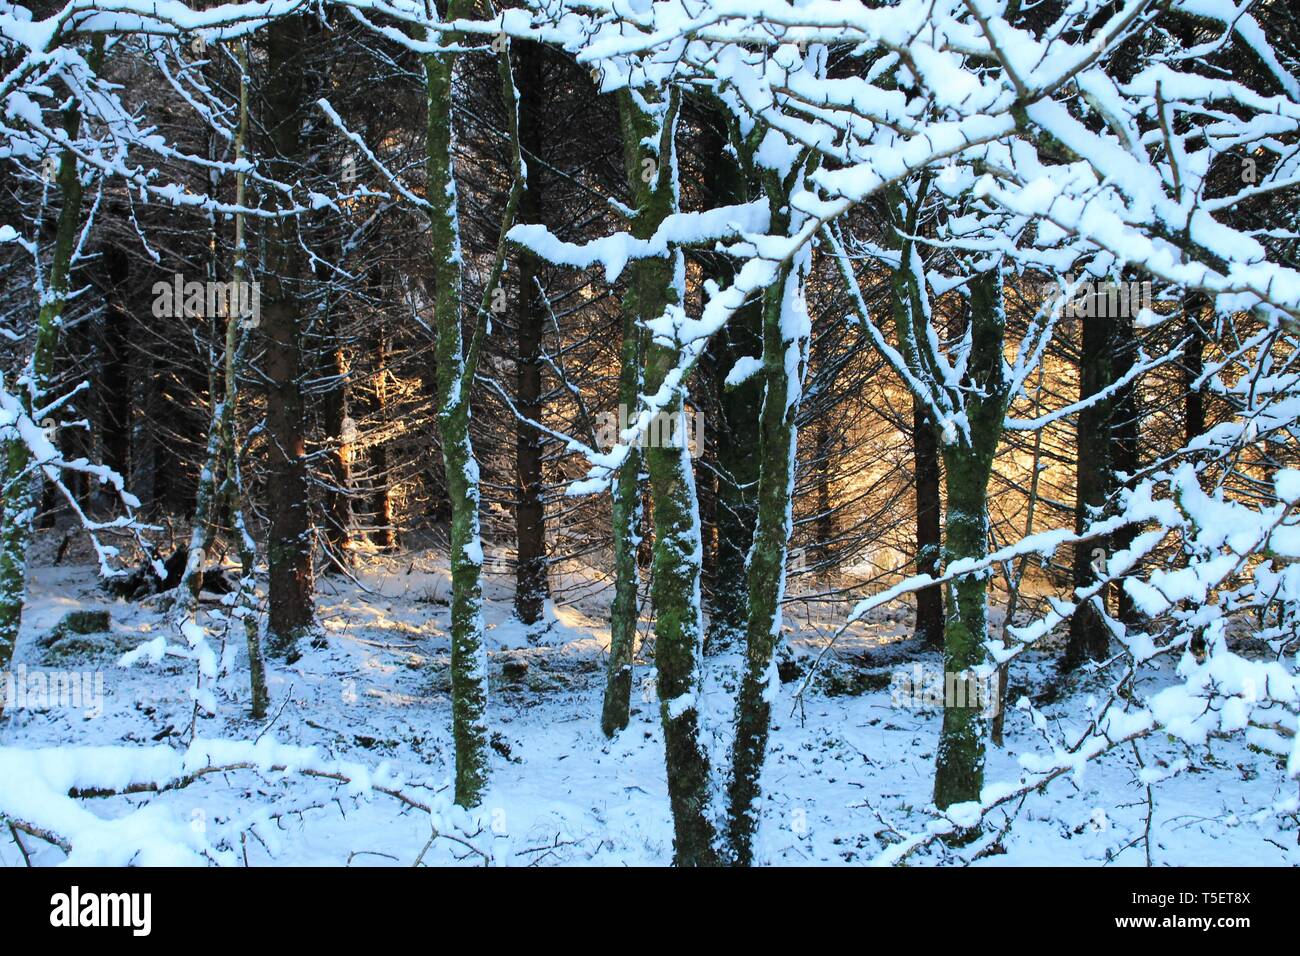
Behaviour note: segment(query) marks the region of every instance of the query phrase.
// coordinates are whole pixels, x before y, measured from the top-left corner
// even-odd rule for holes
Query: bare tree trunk
[[[913,429],[916,507],[917,572],[937,577],[941,563],[941,524],[940,471],[937,430],[921,402],[913,397]],[[942,586],[937,584],[918,591],[916,595],[917,608],[914,634],[927,647],[938,650],[944,644],[944,612]]]
[[[1140,466],[1140,443],[1141,413],[1138,400],[1139,379],[1123,387],[1118,393],[1115,401],[1111,451],[1112,469],[1117,485],[1120,473],[1134,476]],[[1127,315],[1117,323],[1114,374],[1117,381],[1129,375],[1138,356],[1138,347],[1132,317]],[[1115,590],[1118,617],[1123,623],[1135,625],[1139,624],[1140,614],[1132,598],[1124,587],[1116,585]],[[1139,525],[1129,524],[1112,534],[1112,546],[1117,551],[1126,549],[1131,546],[1139,530]]]
[[[391,553],[396,551],[399,545],[395,520],[392,483],[389,471],[389,459],[387,446],[384,441],[377,441],[370,449],[370,468],[378,484],[372,495],[375,527],[371,533],[372,539],[382,552]],[[375,350],[375,393],[377,418],[382,422],[387,422],[388,381],[388,342],[386,330],[381,323],[377,331]]]
[[[242,473],[237,416],[240,373],[243,369],[243,351],[249,335],[235,309],[229,309],[225,330],[225,389],[222,437],[225,453],[225,506],[241,565],[241,577],[232,605],[232,615],[243,622],[250,677],[250,717],[256,720],[265,717],[269,699],[265,676],[255,587],[256,547],[246,522],[246,497]],[[240,92],[240,121],[235,146],[236,160],[243,159],[249,135],[249,61],[246,41],[240,40],[238,56],[241,71]],[[235,254],[232,277],[236,289],[249,278],[245,214],[237,213],[235,219]],[[242,207],[246,201],[246,173],[236,173],[236,205]]]
[[[344,345],[339,339],[341,332],[336,321],[332,333],[334,341],[328,344],[328,361],[327,373],[333,381],[323,398],[323,417],[327,439],[331,444],[327,459],[328,485],[325,496],[326,541],[335,559],[345,568],[350,565],[353,546],[352,465],[354,452],[355,428],[350,417],[350,370]],[[337,310],[327,306],[330,318],[337,318]]]
[[[633,658],[637,631],[639,571],[636,550],[642,515],[642,456],[639,449],[632,448],[615,482],[611,495],[612,539],[615,577],[610,626],[611,640],[602,710],[602,731],[611,736],[628,725],[633,677]],[[623,305],[623,323],[620,356],[619,405],[629,411],[635,407],[641,387],[642,335],[637,323],[638,309],[635,288],[638,265],[633,265],[633,279]]]
[[[303,364],[301,348],[301,262],[296,223],[291,216],[274,219],[267,228],[265,269],[262,284],[266,300],[260,313],[265,353],[262,369],[267,381],[268,480],[267,493],[270,522],[267,550],[269,574],[268,644],[273,653],[293,661],[299,654],[298,641],[315,628],[313,601],[312,534],[301,377]],[[302,58],[306,40],[302,15],[273,20],[267,31],[268,58],[263,125],[270,131],[271,170],[281,181],[292,181],[305,157],[302,126],[307,95]]]
[[[654,534],[652,596],[655,609],[655,661],[670,805],[674,822],[674,860],[680,867],[720,864],[711,806],[710,769],[699,731],[700,659],[703,653],[703,623],[700,603],[701,535],[692,461],[684,440],[675,448],[669,443],[651,441],[644,452],[653,496]],[[624,91],[620,99],[625,165],[638,210],[631,227],[636,238],[647,238],[676,208],[675,136],[681,94],[674,89],[665,102],[646,104]],[[668,306],[682,302],[681,273],[685,271],[680,250],[668,257],[637,260],[632,278],[637,314],[642,321],[659,318]],[[678,343],[648,335],[645,356],[644,394],[657,394],[680,355]],[[674,421],[684,412],[685,384],[678,381],[660,410]]]
[[[985,557],[988,545],[988,483],[1006,411],[1008,386],[1004,377],[1005,314],[1002,301],[1002,269],[994,268],[972,280],[970,299],[971,344],[968,371],[972,395],[967,401],[968,440],[943,444],[948,506],[944,550],[946,568],[957,562]],[[988,581],[984,575],[975,574],[955,579],[949,586],[944,649],[945,687],[951,674],[956,692],[953,700],[945,700],[943,724],[937,753],[934,798],[940,810],[959,802],[978,801],[983,784],[985,715],[973,670],[984,661],[987,636]]]
[[[460,806],[474,807],[480,804],[487,782],[487,657],[482,610],[479,464],[470,437],[470,399],[491,299],[501,280],[506,249],[505,236],[516,216],[524,184],[518,125],[518,105],[507,47],[500,55],[499,69],[511,137],[513,183],[503,216],[495,263],[485,286],[484,298],[473,316],[475,330],[467,344],[462,333],[463,264],[457,203],[451,99],[457,53],[450,52],[424,54],[427,120],[426,135],[426,169],[431,263],[435,287],[436,367],[439,430],[451,513],[449,560],[451,575],[452,715],[456,762],[455,799]],[[474,10],[472,0],[451,0],[446,17],[451,20],[468,17]]]
[[[517,479],[515,515],[517,548],[515,614],[527,626],[540,621],[549,591],[542,464],[542,436],[534,427],[515,418]],[[535,254],[523,248],[518,252],[519,286],[516,299],[517,368],[516,403],[520,414],[538,422],[542,417],[542,341],[547,309],[537,282],[542,264]],[[530,156],[541,156],[544,144],[541,102],[542,76],[542,50],[530,41],[518,46],[520,102],[519,115],[521,146]],[[527,223],[543,222],[541,184],[535,177],[521,200],[521,218]]]
[[[1184,296],[1183,304],[1184,314],[1184,334],[1188,336],[1188,341],[1183,353],[1184,417],[1184,442],[1197,438],[1205,432],[1206,420],[1204,393],[1198,382],[1204,368],[1205,330],[1201,324],[1205,307],[1205,299],[1200,293]]]
[[[710,624],[706,645],[711,653],[740,642],[745,632],[747,615],[747,562],[757,521],[757,491],[759,476],[759,427],[757,411],[761,406],[764,386],[761,374],[727,387],[725,379],[740,358],[759,358],[762,353],[762,302],[757,299],[737,312],[708,345],[716,368],[714,383],[718,405],[715,513],[716,545]],[[706,186],[715,206],[749,201],[753,190],[742,166],[728,150],[730,137],[724,112],[713,112],[702,148],[709,157]],[[709,260],[709,275],[724,288],[734,280],[734,264],[723,256]]]
[[[1091,523],[1095,510],[1103,506],[1112,487],[1111,442],[1113,399],[1104,399],[1092,403],[1079,412],[1076,430],[1076,492],[1075,531],[1082,532]],[[1114,383],[1113,360],[1115,319],[1103,295],[1095,295],[1087,312],[1095,313],[1081,317],[1081,345],[1079,365],[1079,394],[1082,401]],[[1105,604],[1105,592],[1084,604],[1070,617],[1068,642],[1062,665],[1065,670],[1075,669],[1086,660],[1101,660],[1107,655],[1110,635],[1101,612],[1094,602]],[[1076,589],[1091,587],[1097,580],[1096,563],[1106,557],[1111,546],[1107,536],[1078,543],[1073,548],[1073,584]]]

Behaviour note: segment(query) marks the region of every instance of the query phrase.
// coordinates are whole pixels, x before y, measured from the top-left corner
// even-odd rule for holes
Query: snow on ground
[[[13,711],[0,726],[0,745],[7,749],[118,744],[187,746],[193,721],[197,737],[315,746],[323,757],[401,773],[403,789],[427,803],[450,790],[447,574],[429,559],[407,559],[387,572],[366,572],[360,585],[334,576],[319,580],[318,610],[329,640],[290,666],[271,662],[272,718],[255,725],[247,719],[242,659],[221,685],[216,716],[193,718],[193,663],[169,659],[128,669],[114,665],[116,654],[167,632],[159,606],[109,599],[86,566],[37,567],[15,665],[103,671],[103,707]],[[476,842],[512,865],[659,865],[671,862],[672,840],[652,665],[639,661],[631,725],[611,742],[598,729],[608,622],[598,598],[577,607],[547,607],[547,624],[530,634],[509,616],[509,594],[489,577],[487,615],[492,653],[492,781]],[[901,655],[909,624],[898,611],[879,615],[850,633],[800,700],[793,696],[835,619],[793,605],[786,615],[795,667],[788,664],[762,787],[766,796],[758,859],[773,864],[864,864],[891,842],[925,829],[940,711],[895,706],[886,680],[893,667],[911,672],[912,658]],[[430,839],[429,817],[379,793],[357,794],[328,780],[238,770],[170,792],[78,801],[100,817],[120,817],[149,804],[146,820],[161,833],[190,826],[240,865],[399,865],[479,862],[458,843]],[[1300,865],[1296,815],[1251,812],[1296,796],[1274,757],[1222,740],[1201,751],[1164,739],[1140,743],[1148,767],[1188,760],[1188,770],[1155,786],[1149,852],[1155,865]],[[938,847],[913,856],[910,864],[1144,865],[1148,799],[1130,751],[1114,755],[1022,802],[996,851],[977,858]],[[107,609],[113,622],[109,647],[78,661],[43,662],[38,640],[75,609]],[[719,766],[725,751],[737,657],[709,657],[703,704]],[[1016,778],[1015,754],[1042,746],[1024,713],[1013,711],[1007,717],[1007,750],[990,749],[988,781]],[[1086,703],[1086,687],[1043,708],[1052,721],[1076,722]],[[1043,659],[1016,666],[1011,686],[1040,687],[1051,675]],[[23,840],[37,864],[58,864],[64,853],[31,837]],[[18,847],[0,842],[0,865],[23,865]],[[113,860],[108,848],[91,860]]]

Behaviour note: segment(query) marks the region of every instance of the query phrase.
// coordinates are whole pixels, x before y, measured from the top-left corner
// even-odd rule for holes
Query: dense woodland
[[[176,679],[195,715],[178,749],[177,780],[198,766],[301,766],[303,761],[231,747],[194,756],[213,713],[238,713],[249,749],[281,705],[273,677],[331,646],[317,606],[322,587],[349,587],[364,604],[371,572],[437,564],[446,578],[447,706],[425,715],[450,741],[440,805],[394,783],[373,785],[434,814],[434,831],[486,861],[497,730],[490,681],[504,661],[483,606],[503,602],[531,648],[553,642],[564,609],[598,607],[604,627],[586,726],[599,740],[625,733],[649,673],[675,864],[750,865],[778,784],[765,774],[773,723],[827,688],[924,662],[949,685],[927,747],[929,817],[880,839],[881,859],[978,852],[1003,839],[1006,811],[1089,761],[1137,758],[1148,803],[1156,780],[1138,744],[1239,739],[1271,767],[1256,801],[1296,853],[1297,787],[1300,441],[1300,13],[1286,0],[611,0],[414,3],[406,0],[275,0],[239,4],[97,0],[0,6],[0,439],[5,444],[0,555],[0,671],[40,637],[23,612],[37,569],[93,564],[107,607],[145,606],[161,624],[133,662],[184,661]],[[75,854],[78,839],[9,784],[0,811],[15,832]],[[871,672],[844,669],[840,642],[886,613],[902,631]],[[985,773],[1015,719],[1038,748],[1005,783]],[[8,713],[0,766],[23,767],[25,726]],[[728,674],[722,715],[698,704],[709,673]],[[86,769],[74,787],[122,790],[134,771],[102,784]],[[1056,700],[1070,700],[1070,721],[1039,713]]]

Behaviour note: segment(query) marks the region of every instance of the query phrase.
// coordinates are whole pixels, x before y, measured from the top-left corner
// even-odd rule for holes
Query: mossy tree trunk
[[[641,545],[646,461],[640,446],[631,447],[611,491],[612,528],[615,578],[611,615],[611,640],[602,713],[602,730],[609,737],[628,725],[633,677],[633,658],[637,631],[639,579],[637,553]],[[659,316],[670,299],[672,276],[662,262],[638,260],[629,265],[629,278],[622,302],[622,331],[619,378],[619,422],[634,417],[645,380],[646,336],[641,323]],[[622,91],[619,104],[625,172],[635,206],[635,217],[630,224],[633,235],[643,238],[651,236],[675,206],[672,198],[659,195],[662,189],[672,190],[672,184],[660,185],[659,157],[640,140],[647,135],[660,142],[653,119],[639,112],[628,93]],[[646,182],[647,172],[656,174]]]
[[[67,149],[61,155],[56,177],[61,203],[47,281],[38,310],[33,351],[25,373],[25,386],[21,396],[26,413],[38,416],[51,384],[64,311],[69,292],[72,260],[81,226],[83,187],[75,153]],[[0,478],[0,493],[3,497],[0,513],[0,670],[9,667],[20,631],[27,579],[27,553],[33,518],[41,492],[40,469],[34,469],[26,444],[16,438],[7,442],[3,450],[3,474]],[[80,102],[72,100],[63,112],[62,125],[69,140],[76,141],[81,127]],[[91,70],[98,73],[103,61],[104,37],[96,36],[86,58]]]
[[[994,267],[972,279],[968,305],[970,348],[965,386],[966,429],[942,442],[947,498],[944,550],[945,567],[962,560],[984,558],[988,544],[988,484],[1007,409],[1008,387],[1004,354],[1005,326],[1001,268]],[[945,699],[943,723],[937,755],[934,794],[935,804],[942,809],[957,803],[978,800],[983,783],[986,720],[984,696],[972,670],[984,662],[988,637],[987,610],[989,571],[959,577],[949,584],[944,642],[945,687],[951,674],[956,689],[952,700]]]
[[[769,740],[772,705],[780,684],[774,661],[781,628],[781,605],[785,584],[787,548],[792,531],[792,508],[797,452],[797,421],[808,354],[810,331],[803,284],[811,262],[811,248],[805,245],[764,291],[762,311],[762,403],[758,418],[758,461],[757,520],[747,565],[746,663],[737,702],[729,790],[729,848],[733,863],[749,866],[753,860],[753,838],[759,819],[759,781]],[[793,223],[787,198],[805,170],[798,162],[784,180],[769,170],[761,174],[771,211],[769,231],[775,235],[787,234],[802,223]]]
[[[451,518],[449,557],[451,577],[451,658],[453,739],[455,748],[455,801],[463,807],[479,806],[488,779],[487,728],[488,679],[480,578],[483,555],[480,531],[480,471],[470,436],[471,394],[492,296],[501,280],[506,249],[505,236],[516,215],[525,186],[519,139],[518,102],[512,79],[508,44],[498,62],[512,148],[512,186],[506,202],[496,259],[484,289],[483,299],[473,314],[474,331],[467,344],[462,331],[463,266],[455,180],[452,99],[457,53],[448,51],[423,55],[426,90],[426,183],[434,292],[438,418]],[[451,0],[445,17],[449,20],[469,18],[475,9],[472,0]]]
[[[953,368],[938,351],[925,284],[925,270],[915,240],[929,182],[924,178],[914,190],[901,187],[889,190],[892,232],[891,247],[899,253],[891,282],[891,308],[900,363],[895,365],[924,409],[943,462],[947,503],[943,552],[945,570],[957,562],[982,559],[988,552],[988,486],[994,458],[1003,430],[1011,385],[1004,352],[1006,329],[1001,263],[986,264],[970,279],[961,326],[951,331],[965,355],[964,375],[955,382]],[[943,646],[945,694],[944,716],[936,759],[934,798],[940,809],[979,798],[983,782],[986,728],[985,685],[972,671],[985,661],[989,570],[959,577],[948,583]],[[857,283],[839,240],[835,240],[841,273],[853,289]]]
[[[485,646],[480,575],[482,560],[479,521],[479,473],[469,433],[469,395],[465,393],[465,360],[461,321],[462,266],[453,154],[452,87],[456,54],[438,53],[424,56],[427,101],[426,162],[435,315],[438,418],[447,488],[451,507],[450,551],[453,742],[455,749],[455,800],[464,807],[478,806],[487,781],[487,655]],[[467,16],[473,8],[469,0],[452,0],[447,11],[448,20]]]
[[[651,595],[655,610],[655,657],[669,799],[674,822],[674,862],[681,867],[720,864],[711,796],[711,772],[699,729],[700,660],[704,649],[701,598],[702,539],[690,449],[683,433],[679,442],[649,441],[643,451],[652,494],[654,540]],[[681,93],[674,89],[663,102],[649,102],[627,91],[619,94],[626,168],[635,200],[634,237],[647,238],[679,207],[675,147]],[[639,322],[651,321],[682,305],[685,280],[683,255],[676,249],[665,257],[639,260],[633,267],[630,290]],[[683,414],[687,383],[675,374],[683,345],[668,335],[645,336],[643,394],[654,395],[668,385],[667,400],[659,411],[674,420]]]
[[[764,388],[763,375],[755,375],[729,387],[724,380],[739,359],[762,356],[763,303],[758,297],[737,311],[708,345],[714,373],[713,387],[718,413],[716,451],[717,482],[715,503],[716,555],[706,648],[711,653],[740,643],[745,633],[747,612],[747,561],[757,521],[757,491],[759,476],[759,420],[755,412],[761,408]],[[703,151],[710,159],[705,174],[712,207],[751,201],[751,184],[740,162],[728,151],[729,129],[721,109],[711,113]],[[707,276],[724,288],[734,281],[736,271],[730,258],[716,254],[705,262]]]
[[[793,281],[788,269],[785,276],[765,293],[763,315],[763,369],[764,393],[759,415],[760,469],[756,529],[748,560],[747,591],[746,662],[736,706],[736,727],[729,787],[729,842],[734,861],[741,866],[751,864],[753,835],[758,823],[759,779],[769,737],[772,699],[780,684],[774,668],[774,655],[780,629],[786,551],[791,528],[789,507],[794,475],[795,414],[799,403],[788,402],[792,383],[785,367],[787,349],[800,347],[783,336],[781,316],[786,287]]]

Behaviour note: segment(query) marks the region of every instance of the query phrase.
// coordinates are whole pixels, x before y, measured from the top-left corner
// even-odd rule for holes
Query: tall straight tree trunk
[[[506,249],[505,236],[516,215],[525,183],[518,130],[518,107],[507,46],[498,63],[513,152],[513,183],[505,208],[495,262],[484,291],[484,298],[474,315],[474,334],[466,348],[461,328],[462,260],[454,163],[452,92],[457,54],[450,52],[424,54],[427,116],[426,139],[426,194],[430,227],[432,270],[435,290],[436,362],[438,417],[451,518],[449,557],[451,580],[452,711],[455,752],[455,801],[464,808],[480,805],[488,774],[486,710],[489,691],[480,575],[483,557],[480,529],[480,472],[470,437],[470,400],[490,299],[501,280]],[[451,0],[446,17],[451,20],[470,17],[474,9],[473,0]]]
[[[1076,432],[1076,490],[1075,531],[1080,534],[1091,523],[1095,510],[1104,504],[1112,488],[1112,440],[1113,398],[1093,402],[1078,413]],[[1079,399],[1085,400],[1114,383],[1115,319],[1104,295],[1095,295],[1084,305],[1091,305],[1080,319],[1081,339],[1079,366]],[[1067,670],[1074,669],[1087,660],[1103,660],[1108,652],[1109,634],[1103,615],[1095,603],[1105,604],[1105,592],[1080,606],[1070,619],[1069,633],[1063,667]],[[1076,543],[1073,550],[1072,583],[1076,589],[1091,587],[1098,579],[1094,564],[1109,553],[1110,541],[1108,536]]]
[[[222,431],[225,477],[222,499],[241,565],[241,575],[230,613],[243,623],[249,666],[250,692],[250,717],[257,720],[265,717],[269,700],[261,644],[256,590],[256,546],[246,521],[246,498],[236,432],[237,426],[238,377],[243,365],[242,355],[247,341],[247,333],[240,334],[237,318],[232,317],[227,322],[225,361],[226,389],[223,404]],[[237,226],[237,257],[234,281],[242,281],[244,254],[242,221]]]
[[[612,541],[615,575],[610,627],[611,639],[602,712],[602,731],[611,737],[629,723],[633,676],[633,659],[638,620],[638,575],[637,552],[642,514],[643,479],[641,450],[634,447],[630,451],[612,489]],[[620,408],[632,415],[641,387],[642,334],[638,324],[639,306],[636,296],[637,276],[641,264],[635,262],[632,267],[633,278],[623,302],[619,389]]]
[[[174,597],[172,614],[178,625],[195,618],[203,584],[206,559],[218,532],[219,516],[220,469],[223,460],[222,437],[224,406],[219,394],[219,377],[220,363],[216,342],[218,316],[205,314],[209,333],[208,393],[210,405],[208,431],[204,460],[199,472],[195,495],[195,505],[186,557],[186,564]],[[218,282],[219,267],[220,228],[216,215],[209,210],[206,217],[208,222],[208,256],[205,279],[209,282]],[[208,135],[208,160],[215,163],[217,156],[217,135],[210,131]],[[215,195],[219,186],[219,174],[214,167],[209,173],[209,189]],[[227,312],[235,312],[235,303],[227,303]]]
[[[916,560],[918,573],[937,577],[941,563],[941,531],[942,513],[940,489],[940,465],[936,426],[920,401],[913,397],[914,476],[916,501]],[[944,641],[943,587],[937,584],[917,591],[916,598],[915,636],[927,647],[938,650],[942,649]]]
[[[224,504],[241,563],[241,576],[230,614],[243,622],[250,680],[250,717],[255,720],[264,719],[269,701],[261,643],[256,591],[256,546],[246,522],[246,501],[237,431],[239,377],[243,367],[243,354],[249,335],[236,311],[229,308],[226,322],[224,356],[225,391],[221,424],[221,435],[225,456],[225,483]],[[240,68],[240,119],[235,145],[236,162],[244,157],[249,137],[249,62],[247,41],[239,40],[237,58]],[[245,217],[241,211],[235,215],[232,280],[236,289],[250,278]],[[236,172],[236,205],[242,208],[246,201],[246,172]]]
[[[250,716],[256,720],[265,717],[268,700],[258,622],[255,582],[256,548],[246,524],[243,485],[236,437],[238,378],[246,335],[242,332],[245,319],[236,304],[243,299],[238,295],[227,306],[221,333],[225,347],[212,369],[213,408],[205,459],[198,483],[187,565],[171,611],[178,624],[195,618],[204,576],[203,565],[220,526],[230,527],[241,562],[241,577],[229,609],[232,616],[243,624],[250,676]],[[244,157],[249,133],[249,86],[247,49],[240,40],[237,56],[241,71],[239,124],[234,145],[236,163]],[[238,290],[248,278],[245,214],[236,212],[234,230],[234,260],[231,273],[232,288]],[[246,172],[236,172],[236,207],[246,203]],[[213,262],[210,274],[215,281],[218,266]]]
[[[1141,414],[1138,392],[1140,384],[1139,379],[1123,387],[1116,395],[1111,448],[1112,471],[1118,485],[1120,472],[1128,476],[1130,484],[1140,465],[1140,442]],[[1138,346],[1132,316],[1124,316],[1117,322],[1114,376],[1118,381],[1129,375],[1138,356]],[[1132,598],[1124,587],[1118,586],[1115,590],[1119,620],[1127,624],[1137,625],[1141,617]],[[1116,531],[1112,537],[1113,548],[1117,551],[1130,548],[1139,530],[1138,524],[1130,524]]]
[[[988,542],[988,484],[1008,401],[1003,350],[1006,320],[1002,299],[1002,270],[998,266],[972,279],[969,305],[971,340],[968,373],[970,392],[966,402],[968,435],[942,444],[947,494],[947,507],[944,551],[945,567],[966,559],[981,559],[986,555]],[[957,803],[978,800],[982,788],[985,756],[985,718],[980,690],[971,670],[984,662],[987,637],[987,573],[960,576],[949,585],[944,644],[945,687],[951,677],[955,692],[952,700],[946,699],[940,741],[937,753],[934,800],[941,810]]]
[[[1184,441],[1190,441],[1201,436],[1205,432],[1206,420],[1204,393],[1199,381],[1204,369],[1205,330],[1202,323],[1206,302],[1202,294],[1196,293],[1185,296],[1183,301],[1184,319],[1184,334],[1189,338],[1183,354],[1184,422]]]
[[[15,437],[3,448],[4,468],[0,489],[3,499],[0,514],[0,671],[9,667],[20,631],[27,579],[27,554],[34,510],[41,496],[40,469],[33,469],[27,446]],[[56,229],[53,255],[37,317],[34,349],[26,371],[27,387],[21,396],[26,413],[36,416],[48,395],[70,283],[71,263],[81,225],[83,188],[75,154],[70,150],[63,151],[56,178],[62,202]],[[69,140],[75,141],[80,131],[80,104],[73,100],[62,114],[63,126]],[[95,36],[86,62],[98,74],[103,61],[104,37]]]
[[[333,381],[323,398],[323,416],[326,435],[331,444],[326,461],[329,484],[325,494],[325,534],[328,545],[338,565],[331,563],[331,567],[349,568],[353,549],[352,464],[354,452],[355,429],[350,418],[351,387],[349,378],[350,374],[346,351],[341,340],[342,330],[337,304],[329,302],[325,310],[327,333],[327,364],[326,373]]]
[[[711,806],[709,762],[699,735],[700,660],[704,649],[701,598],[702,537],[690,450],[683,434],[679,443],[650,441],[644,452],[653,499],[652,599],[655,609],[655,657],[670,806],[674,822],[674,860],[678,866],[717,865],[720,861]],[[619,95],[626,171],[637,204],[631,232],[644,240],[677,208],[675,139],[681,93],[673,89],[666,101],[649,104],[625,91]],[[638,318],[641,323],[661,317],[669,307],[680,307],[684,297],[684,262],[680,250],[666,257],[637,260],[630,279]],[[644,394],[656,395],[680,357],[680,343],[656,336],[646,336]],[[672,384],[661,412],[673,420],[683,414],[686,382]]]
[[[382,552],[391,553],[397,550],[398,544],[393,497],[393,488],[389,473],[389,461],[387,444],[381,440],[373,445],[370,452],[370,465],[375,481],[379,482],[373,493],[373,506],[375,527],[371,531],[372,540]],[[375,350],[375,400],[377,417],[382,424],[387,422],[388,385],[388,336],[382,322],[378,326]]]
[[[465,368],[461,316],[462,265],[453,154],[452,87],[456,54],[438,53],[424,55],[427,103],[426,166],[435,303],[438,418],[451,519],[449,558],[452,588],[451,615],[453,741],[455,749],[455,800],[464,807],[478,806],[487,781],[487,654],[484,642],[480,572],[483,558],[480,534],[478,466],[469,435],[469,396],[462,388]],[[473,5],[467,0],[451,0],[447,15],[450,20],[469,15]]]
[[[602,731],[610,737],[629,724],[635,641],[637,635],[639,572],[637,552],[640,545],[645,489],[642,450],[632,446],[611,490],[612,542],[614,565],[614,592],[610,614],[611,640],[601,718]],[[622,334],[620,350],[618,417],[620,423],[634,414],[643,382],[642,372],[644,335],[639,322],[649,314],[641,298],[643,264],[639,261],[631,264],[629,283],[622,301]],[[627,139],[634,134],[630,104],[620,103],[625,167],[631,192],[640,201],[647,198],[647,185],[641,181],[641,151]],[[652,232],[659,223],[646,227]]]
[[[543,438],[535,428],[516,418],[516,495],[515,518],[517,547],[515,613],[521,622],[529,626],[540,621],[549,591],[542,461]],[[525,248],[518,251],[519,287],[516,300],[517,357],[516,403],[521,414],[539,422],[542,417],[542,339],[546,318],[546,306],[537,282],[541,269],[541,259]],[[542,48],[531,41],[519,46],[520,98],[519,119],[521,146],[531,156],[540,157],[544,147],[542,103]],[[542,191],[535,178],[521,199],[521,216],[525,222],[542,222]]]
[[[816,500],[817,506],[815,526],[816,531],[815,558],[819,577],[828,575],[834,552],[833,545],[836,531],[832,487],[832,459],[834,452],[834,442],[830,423],[825,416],[819,416],[815,422],[813,446],[813,466],[816,477]]]
[[[265,352],[263,371],[267,380],[268,481],[267,493],[270,524],[267,549],[269,580],[268,647],[273,653],[291,660],[297,659],[299,640],[314,630],[312,553],[313,549],[302,390],[302,267],[296,223],[291,216],[274,219],[267,228],[265,272],[261,281],[266,300],[261,310]],[[268,62],[263,125],[269,131],[272,157],[268,163],[272,176],[283,181],[294,181],[306,156],[302,126],[308,93],[303,64],[305,41],[304,16],[293,15],[274,20],[267,29]]]
[[[105,359],[101,399],[103,403],[103,463],[128,479],[131,472],[131,428],[134,409],[129,361],[130,327],[132,316],[126,297],[131,281],[130,262],[124,250],[115,248],[106,250],[110,287],[105,318]]]

